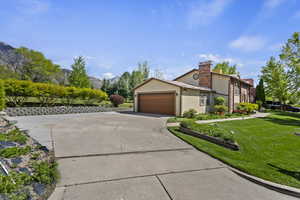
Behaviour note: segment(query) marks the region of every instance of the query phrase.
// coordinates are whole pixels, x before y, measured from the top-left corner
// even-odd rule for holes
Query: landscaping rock
[[[19,168],[19,171],[25,173],[29,175],[31,175],[31,173],[29,169],[25,167],[21,168]]]
[[[300,132],[296,132],[294,133],[296,136],[300,136]]]
[[[22,162],[22,158],[18,157],[16,158],[12,158],[11,161],[13,164],[17,164],[16,165],[21,163]]]
[[[0,194],[0,200],[9,200],[7,196],[3,194]]]
[[[14,142],[6,141],[0,141],[0,149],[6,148],[9,147],[13,147],[17,146]]]
[[[38,183],[37,182],[33,184],[33,188],[34,192],[38,194],[40,196],[42,196],[45,192],[45,188],[46,188],[44,184]]]

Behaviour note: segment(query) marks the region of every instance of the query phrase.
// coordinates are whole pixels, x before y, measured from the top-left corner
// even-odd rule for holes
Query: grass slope
[[[169,128],[169,130],[177,136],[201,150],[219,159],[232,166],[250,174],[277,183],[300,188],[300,137],[295,135],[294,132],[300,132],[300,114],[288,113],[276,113],[268,117],[236,121],[222,122],[218,123],[221,127],[235,132],[234,137],[237,142],[241,147],[241,151],[233,151],[200,139],[186,135],[178,131],[176,127]]]

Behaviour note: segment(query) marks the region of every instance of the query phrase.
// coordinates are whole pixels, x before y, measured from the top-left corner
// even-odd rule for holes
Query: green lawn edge
[[[241,138],[236,139],[241,147],[240,151],[236,152],[198,138],[181,133],[178,129],[178,127],[169,127],[168,130],[176,136],[193,146],[197,149],[217,159],[230,166],[248,174],[276,183],[293,187],[300,188],[300,137],[292,134],[294,129],[300,128],[300,114],[295,118],[288,116],[281,117],[278,113],[262,119],[249,119],[241,121],[222,122],[218,123],[226,128],[231,126],[235,126],[234,131],[238,132],[238,129],[246,123],[259,124],[266,130],[269,129],[263,126],[271,126],[270,129],[276,136],[270,138],[271,143],[264,145],[246,145],[247,141],[241,142],[241,139],[245,138],[245,135]],[[276,151],[276,145],[279,146],[285,145],[281,152],[271,151],[273,145]],[[260,138],[257,136],[246,135],[255,143]],[[279,124],[272,124],[275,122],[270,122],[271,119],[278,120],[284,120]],[[285,156],[282,156],[295,147],[299,148]],[[248,127],[248,130],[238,134],[245,134],[249,129],[253,129],[253,127]],[[265,134],[262,134],[261,138],[266,139]],[[286,121],[292,124],[284,124],[284,121]],[[278,144],[282,139],[284,144]],[[281,129],[286,131],[280,134]],[[299,126],[294,124],[295,122],[299,123]],[[253,150],[253,155],[249,154]],[[261,150],[265,150],[264,152],[260,153]]]

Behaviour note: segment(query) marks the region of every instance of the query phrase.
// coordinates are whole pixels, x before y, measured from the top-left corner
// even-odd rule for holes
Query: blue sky
[[[0,40],[16,47],[25,46],[42,52],[56,63],[69,69],[74,57],[81,55],[85,56],[87,60],[87,69],[90,74],[97,77],[111,77],[133,69],[137,66],[137,62],[147,60],[153,70],[158,69],[164,72],[165,78],[170,79],[195,67],[199,61],[212,60],[216,63],[223,61],[229,61],[233,64],[237,64],[242,76],[246,78],[256,78],[261,68],[270,56],[279,54],[281,45],[296,31],[300,29],[300,0],[294,0],[146,0],[56,0],[2,0],[0,10]]]

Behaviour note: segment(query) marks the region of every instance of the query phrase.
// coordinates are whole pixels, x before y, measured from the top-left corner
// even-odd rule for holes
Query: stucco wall
[[[226,77],[221,75],[213,74],[212,79],[212,89],[216,91],[216,93],[222,94],[224,95],[228,95],[228,87],[230,78]]]
[[[134,111],[136,111],[137,113],[138,107],[138,93],[146,93],[165,92],[173,92],[175,91],[177,95],[176,96],[176,103],[175,101],[176,107],[176,115],[180,115],[180,87],[176,86],[156,80],[151,80],[151,81],[138,88],[134,91]]]
[[[198,86],[199,86],[199,81],[194,79],[193,80],[193,75],[196,73],[198,73],[198,71],[193,71],[180,78],[175,81],[177,81],[193,85]]]
[[[200,96],[201,94],[204,95],[208,93],[204,93],[198,90],[184,89],[186,90],[182,90],[182,114],[186,111],[190,109],[194,109],[198,112],[201,113],[205,113],[209,111],[210,107],[209,105],[206,105],[206,101],[204,106],[200,106]]]

